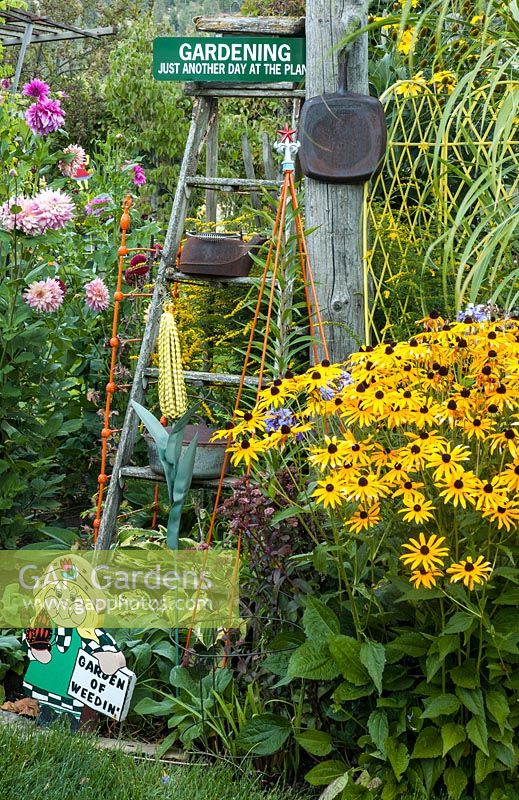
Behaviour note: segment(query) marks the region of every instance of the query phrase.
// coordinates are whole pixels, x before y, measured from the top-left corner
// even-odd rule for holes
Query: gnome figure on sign
[[[57,558],[48,568],[35,598],[36,615],[34,626],[24,631],[23,641],[28,653],[29,663],[24,679],[23,685],[28,694],[39,702],[41,710],[41,722],[48,722],[57,714],[70,713],[74,729],[92,715],[85,709],[86,704],[69,693],[71,681],[79,654],[95,658],[99,674],[107,678],[125,668],[126,662],[114,639],[104,630],[94,626],[98,615],[91,610],[95,607],[95,583],[91,580],[92,566],[74,554],[73,558]]]

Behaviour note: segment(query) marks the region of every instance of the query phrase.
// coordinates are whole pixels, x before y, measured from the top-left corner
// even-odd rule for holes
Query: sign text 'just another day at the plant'
[[[267,82],[297,81],[303,79],[306,71],[305,60],[305,38],[258,37],[209,37],[205,38],[187,37],[159,37],[154,40],[153,59],[153,75],[156,80],[190,81]]]

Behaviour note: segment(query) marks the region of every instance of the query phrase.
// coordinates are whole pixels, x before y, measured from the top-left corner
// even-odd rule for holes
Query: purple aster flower
[[[328,385],[324,387],[320,387],[319,391],[322,398],[324,400],[328,401],[332,399],[335,395],[335,391],[328,383]]]
[[[27,124],[35,135],[46,136],[58,130],[63,123],[65,115],[59,100],[52,100],[47,97],[45,97],[33,104],[26,110],[25,119]]]
[[[270,433],[278,431],[284,425],[291,427],[295,425],[296,421],[292,413],[288,408],[281,407],[277,409],[271,408],[268,417],[265,418],[266,424],[266,431]]]
[[[108,195],[99,195],[88,201],[85,205],[85,215],[100,217],[104,212],[113,210],[113,203],[112,198]]]
[[[35,78],[23,86],[22,91],[22,95],[33,97],[38,101],[46,99],[50,92],[50,87],[45,82]]]
[[[337,391],[341,391],[345,388],[353,383],[353,380],[349,372],[344,370],[341,374],[337,382]]]

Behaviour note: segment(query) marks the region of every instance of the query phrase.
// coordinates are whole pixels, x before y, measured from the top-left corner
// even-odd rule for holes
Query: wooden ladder
[[[208,219],[216,219],[216,200],[218,192],[233,192],[252,193],[264,190],[278,190],[281,180],[257,180],[253,178],[216,178],[218,157],[218,99],[231,97],[297,100],[304,97],[304,90],[294,88],[293,84],[242,84],[238,87],[221,83],[206,84],[194,83],[185,85],[185,93],[194,97],[192,117],[159,267],[157,273],[131,389],[96,541],[96,549],[109,549],[115,537],[117,518],[122,500],[125,481],[130,478],[155,481],[161,478],[148,467],[131,466],[131,461],[139,429],[139,421],[130,401],[143,403],[148,381],[157,378],[158,370],[150,366],[150,359],[155,347],[163,303],[169,293],[168,285],[174,282],[210,282],[213,286],[233,285],[249,287],[256,282],[251,278],[206,278],[189,276],[176,271],[176,257],[183,233],[192,189],[206,189],[206,210]],[[198,31],[224,34],[261,35],[300,35],[304,27],[304,19],[250,18],[217,17],[213,18],[198,17],[196,21]],[[184,372],[186,381],[200,385],[239,385],[240,375],[199,372]],[[206,175],[196,175],[200,152],[206,142]],[[219,481],[215,480],[194,480],[194,486],[216,488]],[[257,381],[249,376],[245,385],[256,386]]]

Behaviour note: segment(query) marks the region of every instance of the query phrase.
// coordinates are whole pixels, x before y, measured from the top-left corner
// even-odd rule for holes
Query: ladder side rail
[[[210,98],[201,98],[194,103],[192,118],[174,200],[164,244],[163,254],[159,267],[134,377],[120,439],[114,463],[96,544],[96,550],[109,549],[113,541],[116,528],[116,520],[122,497],[123,486],[120,480],[120,470],[130,460],[138,433],[138,419],[131,404],[132,400],[141,403],[144,398],[146,379],[144,372],[148,364],[155,345],[166,286],[166,271],[175,261],[183,230],[190,193],[185,179],[196,170],[201,148],[217,109],[218,100]]]

